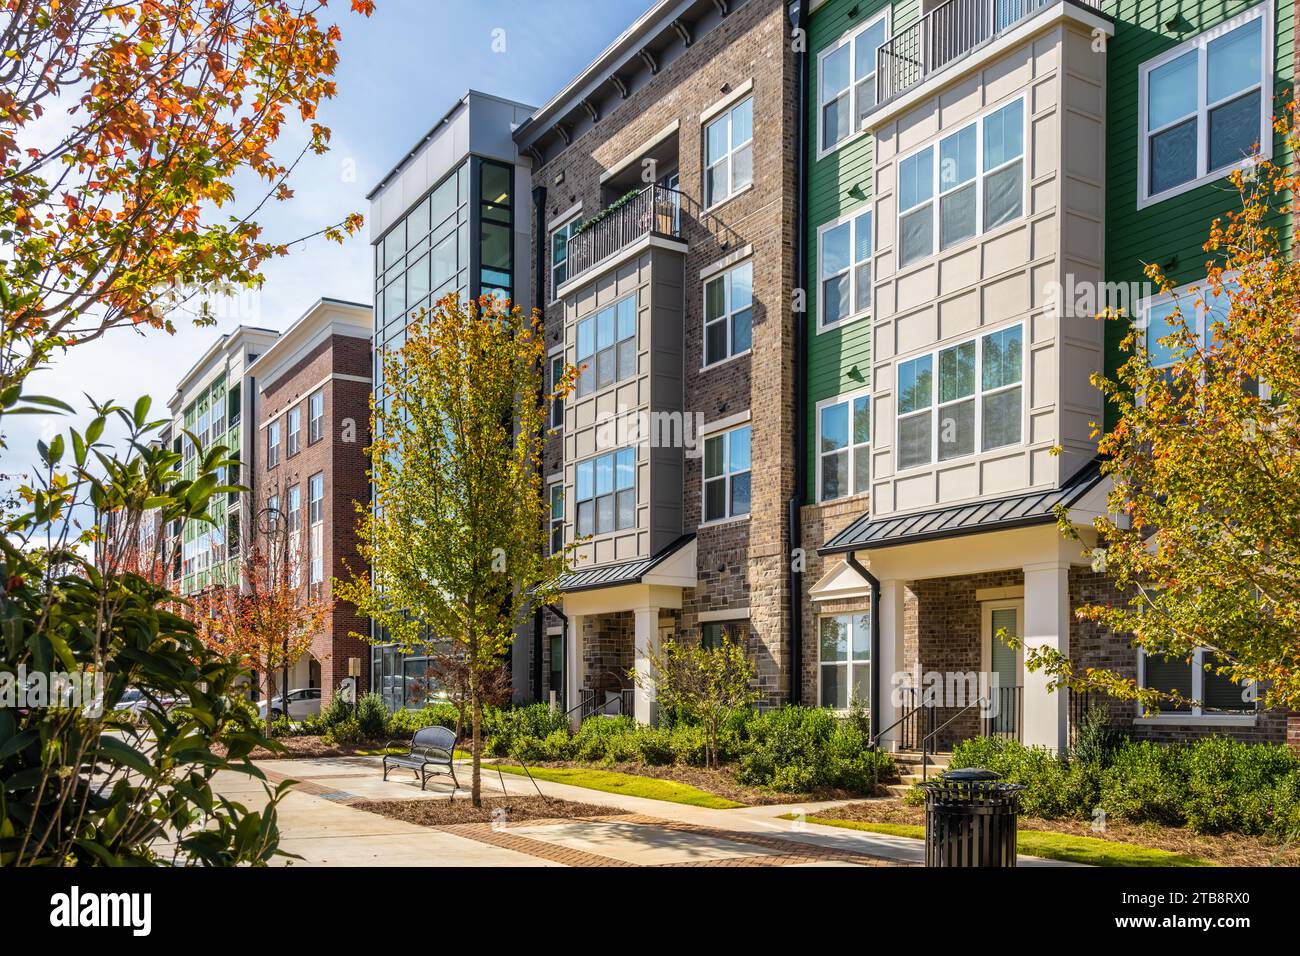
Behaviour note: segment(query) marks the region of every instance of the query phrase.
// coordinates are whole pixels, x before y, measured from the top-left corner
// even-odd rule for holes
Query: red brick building
[[[371,307],[323,297],[298,319],[247,370],[244,385],[258,397],[250,474],[254,489],[254,513],[276,507],[287,524],[291,552],[300,563],[301,587],[329,600],[333,579],[348,577],[364,568],[356,549],[357,507],[370,501],[365,450],[369,444],[369,401],[371,390]],[[368,687],[369,646],[355,634],[368,633],[369,625],[350,604],[338,603],[305,657],[290,672],[289,688],[321,687],[323,706],[348,673],[349,658],[361,659],[361,691]]]

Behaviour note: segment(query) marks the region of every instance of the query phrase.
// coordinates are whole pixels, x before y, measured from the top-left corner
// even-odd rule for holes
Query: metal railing
[[[1089,692],[1068,690],[1068,741],[1071,748],[1074,746],[1078,729],[1083,719],[1092,706],[1093,702]]]
[[[682,195],[679,191],[656,185],[651,185],[619,203],[596,221],[567,241],[567,283],[642,238],[652,235],[674,238],[681,236]]]
[[[592,716],[617,716],[634,714],[634,688],[622,688],[615,699],[606,699],[605,692],[582,687],[579,691],[579,702],[565,712],[566,717],[577,712],[580,722]]]
[[[1054,5],[1062,0],[948,0],[884,43],[877,51],[876,104],[881,104],[910,88],[1046,7]],[[1100,0],[1065,0],[1077,5],[1096,8],[1100,6]]]
[[[999,686],[990,693],[991,702],[995,701],[997,705],[996,712],[983,718],[983,735],[988,736],[995,736],[1010,740],[1020,741],[1023,727],[1023,686]]]

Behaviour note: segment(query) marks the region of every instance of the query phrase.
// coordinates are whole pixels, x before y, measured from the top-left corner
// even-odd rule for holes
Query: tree
[[[753,688],[756,673],[746,654],[743,644],[724,635],[718,647],[712,649],[698,643],[684,644],[671,639],[664,641],[658,653],[651,652],[649,677],[630,670],[630,676],[640,687],[653,687],[660,708],[667,708],[701,724],[706,731],[708,764],[712,767],[720,766],[718,739],[720,729],[735,711],[753,706],[759,695]]]
[[[138,555],[141,521],[207,521],[209,498],[229,492],[218,476],[231,462],[221,447],[202,454],[193,481],[182,478],[180,454],[151,440],[166,422],[148,420],[148,397],[129,410],[109,403],[97,406],[85,431],[70,429],[39,445],[41,471],[19,490],[23,505],[0,516],[0,755],[0,865],[261,864],[278,851],[277,806],[285,788],[267,788],[268,804],[258,812],[213,793],[212,779],[223,770],[266,780],[247,758],[257,746],[274,746],[236,699],[244,671],[238,664],[209,650],[198,639],[193,624],[174,611],[175,595],[131,566],[153,568],[165,543],[155,537],[149,554]],[[124,422],[129,452],[119,456],[99,440],[110,417]],[[117,710],[127,690],[140,690],[148,702],[141,729],[131,714]],[[31,700],[31,692],[53,685],[56,676],[66,691]],[[12,396],[0,406],[1,416],[18,401]]]
[[[453,642],[463,654],[468,677],[472,739],[472,800],[480,805],[481,722],[485,679],[499,664],[517,626],[554,593],[553,581],[564,568],[567,551],[548,556],[547,509],[542,495],[541,462],[548,404],[571,390],[575,369],[570,368],[554,393],[545,393],[543,373],[545,350],[540,319],[485,296],[464,306],[454,294],[411,322],[404,346],[384,355],[386,394],[373,406],[371,460],[374,506],[360,509],[360,552],[372,574],[336,584],[336,594],[385,627],[386,637],[407,649]]]
[[[1112,480],[1107,516],[1095,520],[1100,542],[1098,559],[1125,597],[1121,603],[1086,606],[1077,613],[1125,635],[1148,653],[1189,660],[1199,647],[1212,650],[1210,670],[1243,686],[1261,684],[1267,706],[1300,707],[1300,404],[1300,264],[1282,242],[1300,180],[1295,170],[1258,159],[1249,169],[1231,174],[1241,205],[1209,228],[1205,282],[1178,299],[1171,332],[1157,341],[1175,357],[1171,367],[1154,368],[1141,329],[1132,328],[1122,342],[1128,357],[1112,379],[1093,377],[1114,409],[1115,424],[1099,441],[1104,473]],[[1084,690],[1095,689],[1153,707],[1182,698],[1137,687],[1136,682],[1106,670],[1081,670],[1058,654],[1038,654],[1029,663],[1047,668],[1054,681]],[[1300,146],[1296,103],[1290,104],[1276,124],[1292,157]],[[1158,266],[1149,266],[1146,274],[1167,293],[1173,285]],[[1205,315],[1205,332],[1198,330],[1197,315]]]
[[[193,599],[194,616],[202,642],[216,652],[250,667],[262,677],[267,706],[265,718],[266,734],[270,737],[276,672],[294,665],[307,651],[333,611],[333,603],[314,595],[309,586],[302,583],[298,543],[289,541],[280,516],[270,514],[264,534],[250,542],[240,560],[241,581],[213,586]],[[284,712],[287,716],[287,687],[283,688]]]
[[[0,392],[19,383],[57,350],[96,339],[115,326],[173,328],[171,315],[200,290],[218,291],[261,283],[260,265],[309,237],[270,241],[254,218],[268,201],[290,199],[289,176],[306,154],[326,152],[331,131],[315,120],[319,103],[333,95],[340,29],[317,22],[324,0],[155,0],[139,4],[89,0],[0,0],[0,225],[0,242],[7,248],[0,269]],[[292,112],[307,126],[307,141],[295,158],[280,160],[271,153]],[[235,203],[234,178],[249,173],[266,185],[264,193],[221,222],[212,214]],[[361,217],[352,215],[312,232],[337,241],[361,227]],[[372,0],[352,0],[352,10],[369,16]]]
[[[503,662],[492,668],[480,670],[476,684],[472,679],[475,673],[468,657],[457,644],[429,648],[429,657],[424,676],[415,678],[413,689],[416,696],[443,693],[457,711],[455,734],[460,740],[472,702],[472,684],[484,706],[503,707],[510,702],[512,695],[511,675]]]

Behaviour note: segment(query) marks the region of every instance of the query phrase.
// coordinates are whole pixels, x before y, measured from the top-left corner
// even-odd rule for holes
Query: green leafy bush
[[[441,703],[427,706],[418,710],[410,709],[399,710],[388,714],[386,736],[394,739],[407,738],[419,730],[431,726],[442,726],[454,731],[457,723],[457,710],[452,704]]]
[[[1081,719],[1075,733],[1075,739],[1069,756],[1072,761],[1104,767],[1110,763],[1115,753],[1126,741],[1127,737],[1114,726],[1108,710],[1101,707],[1092,707],[1087,710]]]
[[[364,738],[373,740],[382,738],[386,735],[389,715],[385,703],[381,694],[372,691],[362,696],[358,702],[356,710],[356,719],[361,733]],[[333,699],[337,700],[341,695],[335,694]]]
[[[895,775],[892,756],[867,748],[867,735],[858,721],[838,719],[826,709],[788,706],[756,716],[748,724],[749,738],[744,745],[737,777],[742,782],[788,792],[803,792],[825,788],[846,789],[861,793],[872,793],[880,781],[889,779]]]

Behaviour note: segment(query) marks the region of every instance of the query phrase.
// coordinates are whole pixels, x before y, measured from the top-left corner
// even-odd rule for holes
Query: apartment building
[[[367,196],[371,204],[369,220],[374,258],[373,392],[375,403],[384,404],[387,393],[383,375],[383,353],[402,347],[410,320],[448,294],[458,293],[463,301],[483,295],[499,296],[528,311],[532,302],[527,276],[529,267],[530,182],[527,168],[520,164],[511,132],[533,112],[534,107],[471,90],[456,102]],[[421,653],[403,650],[376,631],[372,660],[372,683],[393,709],[423,703],[427,660]],[[521,698],[528,688],[528,639],[523,636],[511,656],[516,695]]]
[[[245,465],[254,460],[255,429],[249,429],[248,423],[255,420],[255,394],[244,384],[248,367],[274,343],[279,333],[269,329],[241,325],[219,337],[180,380],[168,404],[172,419],[165,438],[182,457],[182,477],[191,480],[195,477],[200,448],[184,436],[186,431],[195,436],[203,449],[222,444]],[[234,492],[213,498],[209,510],[216,524],[189,521],[167,530],[168,538],[176,543],[169,572],[172,586],[183,595],[195,594],[210,586],[239,582],[238,562],[243,535],[250,522],[248,495]],[[247,468],[227,476],[231,484],[247,484]]]
[[[801,541],[807,550],[801,671],[803,699],[842,709],[854,700],[871,701],[876,724],[894,744],[908,744],[926,675],[983,674],[993,679],[994,714],[947,699],[924,716],[939,730],[931,746],[988,731],[1059,749],[1068,742],[1072,718],[1089,702],[1055,692],[995,635],[1004,628],[1029,646],[1059,649],[1081,665],[1114,668],[1149,686],[1179,690],[1205,705],[1143,718],[1130,704],[1107,704],[1135,735],[1171,740],[1218,732],[1246,739],[1285,740],[1285,715],[1255,710],[1252,693],[1187,662],[1147,659],[1073,614],[1082,603],[1120,599],[1106,575],[1057,529],[1055,508],[1065,506],[1086,544],[1106,499],[1090,430],[1108,414],[1089,376],[1117,368],[1122,327],[1092,318],[1101,305],[1073,310],[1076,290],[1134,290],[1122,304],[1158,340],[1170,303],[1144,286],[1143,264],[1158,262],[1180,281],[1203,279],[1207,225],[1234,205],[1225,178],[1260,143],[1265,156],[1283,148],[1269,124],[1275,98],[1294,78],[1293,6],[1290,2],[1143,3],[1100,0],[823,1],[810,4],[809,25],[806,374],[800,416],[806,429]]]
[[[256,396],[256,416],[248,430],[255,444],[251,470],[254,506],[249,534],[258,535],[264,548],[284,548],[304,599],[332,601],[332,581],[367,572],[356,549],[358,510],[370,501],[366,451],[369,444],[369,403],[371,392],[371,306],[322,297],[297,319],[245,369],[245,388]],[[289,689],[320,688],[323,707],[347,675],[352,658],[360,664],[360,691],[367,690],[371,648],[362,637],[370,627],[351,604],[339,602],[334,605],[308,651],[289,670]]]
[[[545,461],[554,548],[576,543],[572,569],[559,583],[563,595],[540,616],[534,636],[532,690],[544,700],[553,693],[578,717],[599,711],[633,713],[642,721],[655,716],[653,685],[635,686],[629,671],[649,675],[651,655],[667,636],[716,643],[725,634],[744,644],[755,663],[765,705],[789,697],[788,622],[790,603],[785,512],[793,487],[793,236],[797,73],[788,10],[781,0],[667,0],[657,3],[514,133],[519,152],[532,161],[534,293],[542,308],[553,376],[569,364],[583,368],[574,394],[555,411]]]

